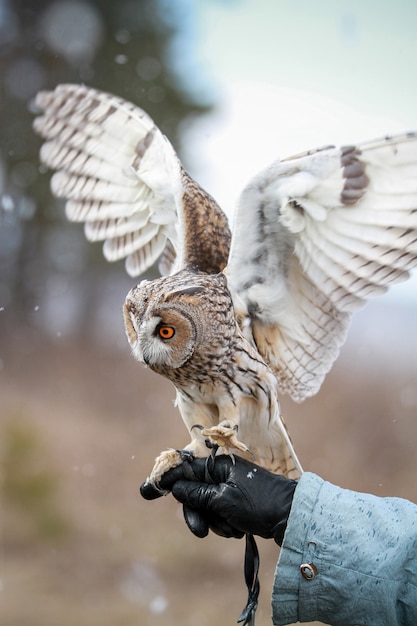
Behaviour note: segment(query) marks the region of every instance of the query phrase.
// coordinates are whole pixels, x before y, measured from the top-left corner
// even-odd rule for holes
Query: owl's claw
[[[206,438],[205,442],[208,448],[218,447],[222,447],[227,455],[229,454],[233,461],[233,454],[231,453],[231,449],[239,450],[242,452],[248,453],[253,457],[254,455],[247,445],[240,441],[237,436],[238,427],[236,423],[232,425],[227,422],[224,422],[210,428],[201,428],[201,435]]]
[[[190,467],[191,462],[194,460],[195,456],[191,451],[184,449],[180,450],[176,449],[167,449],[160,454],[156,459],[150,476],[147,478],[146,483],[151,485],[156,491],[162,495],[167,495],[168,491],[160,487],[160,481],[162,477],[166,472],[182,463],[186,463]],[[189,473],[189,469],[185,469],[185,474]]]
[[[160,488],[159,483],[163,475],[169,470],[181,464],[185,457],[181,455],[187,451],[180,451],[172,448],[164,451],[156,458],[152,471],[146,482],[151,484],[155,489],[164,495],[165,495],[169,492]]]
[[[191,463],[195,458],[195,457],[194,453],[189,450],[183,449],[179,450],[176,450],[180,456],[181,461]]]

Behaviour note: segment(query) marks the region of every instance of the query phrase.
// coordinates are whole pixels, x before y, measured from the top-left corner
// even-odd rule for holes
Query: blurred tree
[[[95,299],[95,287],[104,262],[100,246],[85,244],[81,227],[66,223],[61,202],[52,198],[49,188],[49,175],[45,175],[39,167],[38,153],[40,141],[32,131],[33,108],[31,102],[37,91],[54,87],[61,82],[82,82],[119,95],[144,108],[178,148],[179,124],[188,116],[202,113],[210,107],[194,60],[190,35],[192,8],[188,0],[173,1],[167,0],[35,0],[0,0],[0,79],[1,83],[0,126],[0,294],[1,328],[7,332],[17,323],[30,324],[33,314],[51,286],[76,277],[82,302],[78,317],[86,323]]]

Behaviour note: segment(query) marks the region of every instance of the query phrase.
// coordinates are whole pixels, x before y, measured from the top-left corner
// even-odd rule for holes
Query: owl
[[[170,380],[176,388],[176,402],[191,440],[183,449],[196,456],[207,456],[210,447],[250,458],[270,470],[296,479],[303,472],[280,413],[278,395],[289,394],[297,403],[316,393],[334,362],[345,339],[352,315],[371,297],[384,293],[390,285],[406,279],[417,264],[417,133],[410,133],[342,148],[327,146],[275,162],[255,176],[241,193],[234,214],[232,235],[225,215],[213,199],[186,172],[171,145],[144,111],[121,99],[84,86],[60,85],[53,92],[40,92],[35,100],[42,114],[34,120],[34,129],[45,139],[40,152],[41,161],[56,171],[50,183],[54,195],[65,198],[67,219],[85,223],[85,236],[92,241],[104,241],[104,255],[109,262],[125,258],[128,275],[138,276],[158,260],[161,278],[141,281],[129,291],[123,307],[126,332],[135,359]],[[156,486],[165,470],[182,462],[185,452],[168,448],[157,457],[149,479]]]

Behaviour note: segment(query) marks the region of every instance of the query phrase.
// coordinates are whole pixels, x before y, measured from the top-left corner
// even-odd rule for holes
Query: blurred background
[[[117,94],[144,108],[172,141],[188,169],[231,215],[239,191],[252,174],[276,158],[324,144],[354,142],[416,128],[417,4],[412,0],[347,1],[223,0],[0,0],[0,411],[1,481],[0,622],[9,626],[85,626],[235,623],[247,599],[243,579],[243,542],[212,537],[199,541],[185,528],[180,507],[168,497],[152,503],[140,500],[137,488],[152,467],[154,457],[165,447],[183,447],[187,434],[173,403],[174,391],[170,384],[133,362],[123,332],[121,305],[133,281],[125,275],[123,264],[105,264],[100,245],[86,244],[81,227],[64,221],[63,203],[50,196],[49,175],[37,160],[40,141],[31,130],[36,92],[63,82],[80,82]],[[298,406],[283,397],[283,412],[304,467],[343,487],[417,500],[417,386],[417,285],[415,277],[357,313],[341,356],[316,397]],[[262,589],[257,626],[270,625],[270,591],[279,548],[260,540]]]

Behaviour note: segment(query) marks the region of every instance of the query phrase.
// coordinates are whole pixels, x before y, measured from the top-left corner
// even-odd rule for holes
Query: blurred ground
[[[174,391],[170,384],[133,362],[127,349],[116,349],[112,338],[106,349],[64,339],[50,340],[43,335],[29,336],[17,329],[1,347],[1,436],[3,462],[1,575],[1,623],[10,626],[115,626],[142,626],[234,624],[247,597],[243,580],[243,542],[214,537],[199,541],[185,528],[180,507],[170,497],[147,503],[138,496],[138,487],[152,466],[154,456],[167,446],[180,447],[188,441],[185,430],[173,404]],[[367,354],[351,341],[317,397],[299,406],[283,400],[283,413],[304,466],[345,487],[417,500],[415,445],[417,438],[415,365],[388,358],[378,367],[367,366]],[[270,589],[279,549],[272,542],[260,541],[262,596],[257,616],[257,626],[270,626]]]

